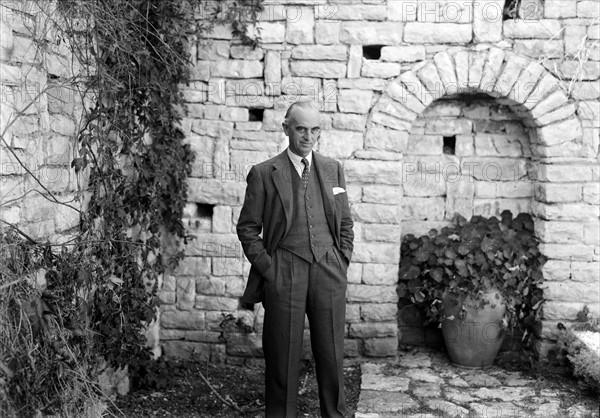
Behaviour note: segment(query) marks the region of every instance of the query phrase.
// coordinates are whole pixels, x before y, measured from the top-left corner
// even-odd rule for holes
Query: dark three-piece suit
[[[353,227],[342,166],[336,161],[313,152],[312,163],[306,170],[307,177],[303,179],[295,169],[286,150],[277,156],[253,167],[248,174],[245,200],[237,225],[237,232],[245,253],[252,266],[242,301],[246,303],[262,302],[265,309],[263,332],[263,348],[265,357],[266,417],[292,417],[296,415],[296,403],[305,313],[309,319],[312,351],[315,360],[322,416],[341,417],[345,411],[342,365],[345,321],[345,297],[347,282],[346,274],[353,250]]]

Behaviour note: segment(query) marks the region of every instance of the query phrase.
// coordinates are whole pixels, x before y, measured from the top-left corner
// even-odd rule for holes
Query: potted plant
[[[529,339],[540,318],[543,301],[542,278],[541,268],[546,260],[539,250],[531,215],[521,213],[514,220],[511,211],[503,211],[500,220],[494,217],[473,216],[470,221],[459,215],[455,216],[452,225],[438,231],[433,229],[426,235],[418,237],[407,235],[402,241],[399,291],[400,297],[410,297],[412,302],[424,307],[429,322],[437,321],[441,324],[442,332],[448,353],[453,362],[464,367],[489,367],[496,356],[508,329],[521,328],[524,339]]]

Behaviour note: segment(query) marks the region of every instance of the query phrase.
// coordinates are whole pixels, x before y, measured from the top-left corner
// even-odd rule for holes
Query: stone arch
[[[376,183],[379,175],[384,177],[384,182],[394,185],[399,191],[395,197],[386,197],[387,207],[374,208],[370,215],[374,219],[383,219],[387,216],[389,224],[388,231],[397,233],[398,241],[395,248],[383,248],[388,254],[395,249],[398,254],[392,259],[399,260],[402,216],[402,181],[388,181],[395,166],[400,176],[404,169],[402,163],[412,125],[428,106],[438,99],[468,94],[485,94],[498,102],[509,106],[527,128],[533,130],[532,156],[538,164],[535,176],[536,193],[545,194],[545,188],[558,181],[565,170],[585,171],[586,181],[592,181],[591,168],[574,165],[557,164],[566,158],[575,159],[583,157],[581,143],[582,125],[576,114],[576,108],[560,87],[558,80],[542,66],[530,59],[499,48],[492,47],[487,49],[473,49],[463,48],[448,52],[439,52],[430,59],[416,65],[390,82],[385,88],[370,112],[364,140],[365,151],[354,156],[358,159],[394,160],[371,165],[375,170],[372,176],[362,175],[363,183]],[[555,220],[561,220],[549,214],[553,209],[546,198],[532,202],[532,214],[536,220],[536,231],[546,237],[562,229]],[[542,245],[542,252],[550,257],[558,251],[555,244]],[[377,269],[364,264],[363,273],[363,283],[367,283],[369,273],[376,273]],[[369,231],[369,224],[363,224],[363,236],[376,235],[377,230]],[[346,165],[351,171],[362,162],[349,160]],[[396,213],[397,223],[389,222],[389,211]],[[383,261],[369,260],[365,250],[365,262],[381,263]],[[368,189],[363,187],[363,202]],[[369,189],[376,190],[377,186],[373,185]],[[354,212],[361,212],[360,205]],[[395,152],[397,157],[388,157]],[[395,205],[396,211],[389,209]]]

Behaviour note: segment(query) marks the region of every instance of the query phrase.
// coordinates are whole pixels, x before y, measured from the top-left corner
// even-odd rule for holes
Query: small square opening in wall
[[[261,122],[263,121],[264,109],[260,108],[250,108],[249,111],[249,121],[254,122]]]
[[[381,50],[383,46],[384,45],[364,45],[363,48],[363,56],[365,59],[372,60],[379,60],[381,57]]]
[[[198,203],[197,206],[197,216],[201,218],[208,218],[212,219],[214,209],[214,205],[208,204]]]
[[[443,139],[443,154],[451,155],[455,155],[456,143],[456,136],[444,136]]]

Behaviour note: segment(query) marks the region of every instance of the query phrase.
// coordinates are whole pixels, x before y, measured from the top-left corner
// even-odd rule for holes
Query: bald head
[[[301,109],[313,112],[319,114],[320,112],[316,104],[311,101],[304,100],[302,101],[298,101],[291,104],[286,113],[284,119],[284,123],[289,124],[292,118],[294,113],[297,109]]]

